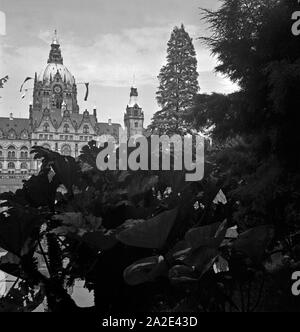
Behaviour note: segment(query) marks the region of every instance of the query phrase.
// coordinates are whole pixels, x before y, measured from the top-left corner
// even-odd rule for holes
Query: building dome
[[[75,80],[73,76],[67,68],[63,64],[55,63],[48,63],[44,69],[42,71],[38,77],[38,81],[50,82],[51,78],[53,80],[58,71],[63,81],[67,81],[65,82],[72,85],[75,84]]]

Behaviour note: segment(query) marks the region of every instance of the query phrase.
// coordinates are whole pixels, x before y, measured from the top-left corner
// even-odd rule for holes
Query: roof
[[[3,133],[4,136],[8,136],[8,133],[13,130],[14,130],[18,138],[21,134],[25,129],[29,134],[31,131],[30,125],[30,121],[29,119],[21,118],[11,118],[13,119],[1,117],[0,120],[0,129]]]
[[[107,123],[99,122],[101,123],[97,123],[96,126],[98,131],[98,135],[104,135],[111,134],[111,135],[115,134],[119,134],[118,131],[120,127],[121,129],[121,125],[116,123],[110,123],[112,124]]]
[[[45,81],[50,82],[50,80],[54,78],[57,73],[59,73],[62,79],[62,80],[66,80],[66,82],[71,84],[75,84],[75,79],[67,68],[67,67],[62,64],[56,63],[48,63],[42,71],[38,77],[38,81]]]
[[[85,116],[94,128],[96,127],[96,120],[95,116],[91,114],[85,115],[85,112],[84,114],[74,113],[70,113],[68,117],[72,123],[75,129],[76,126],[78,129],[84,120]],[[59,110],[50,110],[48,114],[53,125],[56,129],[60,127],[64,119],[65,119],[62,114],[61,110],[57,109]],[[33,123],[35,128],[39,126],[43,118],[46,114],[42,112],[38,111],[33,111]]]

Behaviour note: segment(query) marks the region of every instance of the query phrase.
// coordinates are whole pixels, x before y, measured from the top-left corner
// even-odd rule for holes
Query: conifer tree
[[[175,27],[172,32],[171,37],[168,43],[167,54],[167,64],[163,66],[158,77],[160,85],[156,94],[158,103],[160,110],[154,116],[151,124],[149,128],[152,132],[169,135],[174,134],[180,134],[182,135],[188,131],[188,125],[184,119],[185,114],[189,109],[193,107],[194,98],[199,90],[196,53],[194,48],[192,39],[186,31],[184,25],[180,27]]]

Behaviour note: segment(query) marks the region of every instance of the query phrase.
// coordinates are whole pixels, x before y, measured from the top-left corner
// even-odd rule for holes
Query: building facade
[[[29,108],[29,115],[28,119],[20,118],[14,118],[12,113],[8,118],[0,118],[0,192],[14,191],[22,186],[22,181],[39,171],[39,161],[34,160],[30,154],[32,146],[42,146],[57,152],[63,155],[77,157],[80,153],[82,147],[92,140],[98,141],[99,137],[107,135],[114,136],[117,141],[121,125],[110,122],[98,122],[96,108],[91,112],[85,111],[81,114],[77,101],[77,88],[75,78],[64,64],[59,42],[56,35],[52,42],[48,60],[46,65],[39,75],[34,76],[33,101]],[[143,113],[137,102],[137,88],[132,88],[124,122],[129,133],[134,134],[143,133]]]

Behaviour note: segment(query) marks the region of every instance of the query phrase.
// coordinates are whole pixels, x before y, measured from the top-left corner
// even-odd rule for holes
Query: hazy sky
[[[15,117],[28,117],[28,106],[32,98],[32,90],[28,91],[28,95],[22,100],[18,89],[26,76],[34,76],[35,71],[39,73],[46,64],[54,29],[57,29],[65,65],[75,77],[77,82],[90,82],[90,96],[87,102],[83,101],[85,92],[83,86],[78,85],[78,101],[82,110],[97,107],[100,121],[107,121],[109,117],[115,122],[123,123],[123,114],[129,99],[129,92],[134,76],[139,92],[140,105],[143,107],[147,125],[158,108],[155,98],[155,94],[158,84],[157,76],[161,67],[165,63],[166,45],[173,27],[184,23],[189,34],[193,37],[198,59],[199,81],[202,92],[231,92],[237,88],[228,80],[214,73],[215,60],[211,57],[209,51],[196,38],[207,33],[205,24],[200,19],[199,7],[216,8],[220,2],[216,0],[49,0],[0,0],[0,10],[6,14],[6,36],[0,36],[0,78],[8,74],[10,79],[0,93],[0,116],[6,116],[13,111]],[[28,88],[33,87],[30,81]]]

